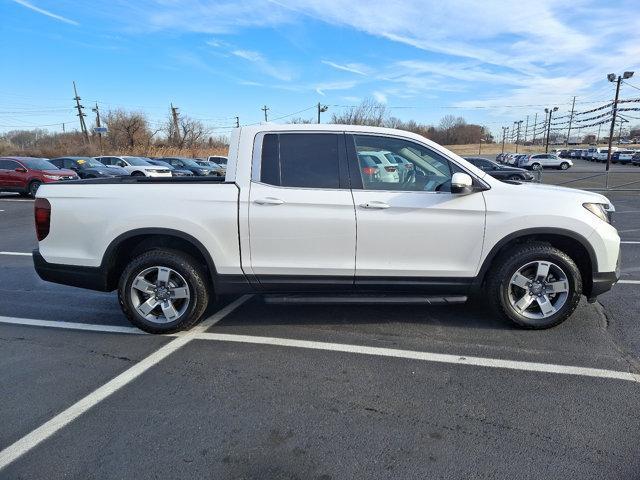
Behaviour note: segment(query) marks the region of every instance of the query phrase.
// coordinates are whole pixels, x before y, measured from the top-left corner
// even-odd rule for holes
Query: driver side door
[[[435,294],[439,287],[450,294],[458,284],[463,291],[477,273],[483,247],[486,209],[482,191],[464,195],[451,193],[451,178],[453,173],[464,170],[428,146],[404,138],[378,135],[354,134],[347,137],[352,190],[356,209],[357,232],[356,265],[356,286],[385,289],[392,285],[409,290],[418,289],[425,292],[425,287],[432,286]],[[398,155],[413,165],[412,172],[405,180],[379,179],[366,174],[358,159],[368,152],[378,151]]]

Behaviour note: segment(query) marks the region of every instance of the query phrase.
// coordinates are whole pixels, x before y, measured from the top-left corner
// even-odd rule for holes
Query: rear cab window
[[[272,133],[264,135],[260,163],[260,182],[274,186],[306,188],[337,189],[346,187],[343,177],[341,164],[344,157],[344,135],[339,133]]]

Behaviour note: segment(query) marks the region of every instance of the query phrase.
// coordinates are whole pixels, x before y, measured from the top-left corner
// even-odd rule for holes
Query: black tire
[[[567,170],[569,168],[569,164],[567,162],[563,162],[561,163],[559,168],[562,170]]]
[[[520,327],[531,329],[545,329],[558,325],[568,318],[577,307],[582,293],[582,277],[576,264],[566,253],[544,242],[528,242],[516,246],[506,251],[497,258],[488,274],[485,283],[485,292],[488,297],[489,303],[493,310],[500,315],[510,320]],[[535,319],[529,318],[520,313],[511,303],[510,298],[510,279],[522,266],[534,261],[547,261],[558,265],[566,274],[568,285],[567,297],[563,305],[554,313],[548,317]]]
[[[514,175],[510,175],[507,179],[507,180],[516,181],[522,181],[523,179],[521,175],[515,174]]]
[[[172,333],[181,330],[186,330],[192,327],[200,318],[206,309],[210,298],[208,278],[203,268],[191,257],[179,251],[167,249],[156,249],[145,252],[133,259],[126,267],[121,275],[118,287],[118,297],[122,310],[132,324],[149,333],[158,334]],[[139,313],[133,303],[131,292],[133,282],[139,274],[145,270],[156,266],[167,267],[173,270],[183,277],[189,290],[190,297],[186,310],[175,321],[164,323],[149,321]]]
[[[541,164],[536,162],[531,165],[531,169],[534,170],[540,170],[542,168]]]
[[[136,171],[132,173],[131,176],[145,176],[144,172]]]
[[[28,195],[33,198],[35,198],[37,191],[42,184],[42,182],[35,180],[29,184],[28,189]]]

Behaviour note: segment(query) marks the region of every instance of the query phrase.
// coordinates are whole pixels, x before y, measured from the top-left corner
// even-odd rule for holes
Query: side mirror
[[[15,167],[15,172],[22,173],[26,173],[27,171],[27,169],[22,167],[17,167],[16,169]]]
[[[470,194],[473,190],[473,181],[470,175],[465,173],[457,172],[453,174],[451,182],[451,193],[456,194]]]

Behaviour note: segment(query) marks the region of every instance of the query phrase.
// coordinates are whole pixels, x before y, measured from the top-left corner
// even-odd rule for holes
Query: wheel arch
[[[495,261],[503,253],[514,246],[531,241],[540,241],[548,243],[569,255],[576,263],[582,276],[584,294],[589,298],[592,288],[592,282],[593,272],[598,272],[598,265],[595,251],[586,238],[576,232],[559,228],[530,228],[511,233],[494,245],[484,259],[473,287],[479,290],[485,282],[486,276]]]
[[[118,236],[111,242],[105,251],[101,264],[101,268],[105,272],[108,290],[117,288],[118,280],[127,263],[133,258],[143,252],[156,248],[168,248],[181,251],[190,255],[205,267],[215,288],[217,273],[213,259],[207,249],[199,240],[187,233],[177,230],[165,228],[144,228],[128,231]]]

